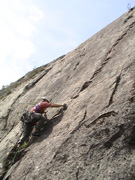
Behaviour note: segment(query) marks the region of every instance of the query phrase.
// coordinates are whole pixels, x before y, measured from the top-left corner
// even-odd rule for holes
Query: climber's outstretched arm
[[[48,107],[56,108],[63,107],[65,105],[53,104],[52,104]]]

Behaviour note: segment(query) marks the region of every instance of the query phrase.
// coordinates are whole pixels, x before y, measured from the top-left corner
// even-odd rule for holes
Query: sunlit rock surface
[[[126,180],[135,180],[135,9],[131,10],[90,38],[71,52],[46,65],[43,71],[37,73],[36,75],[20,84],[14,91],[0,101],[0,169],[1,179],[10,180],[115,180],[121,179]],[[65,112],[56,118],[52,119],[57,112],[57,110],[48,109],[48,117],[51,121],[46,126],[40,137],[36,139],[33,143],[17,156],[14,163],[11,162],[14,157],[15,147],[21,135],[21,126],[19,120],[21,113],[26,109],[30,110],[45,94],[55,103],[62,104],[66,103],[69,106]]]

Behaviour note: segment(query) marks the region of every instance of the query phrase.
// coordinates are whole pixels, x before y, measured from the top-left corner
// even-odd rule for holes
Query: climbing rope
[[[25,144],[22,144],[18,149],[15,154],[13,158],[7,171],[10,169],[13,164],[18,153],[23,146]],[[24,143],[25,143],[25,142],[24,141]]]
[[[14,155],[12,160],[8,168],[5,172],[5,174],[6,174],[14,163],[17,155],[19,151],[23,148],[26,148],[28,144],[27,142],[24,142],[17,150],[15,153],[15,155]]]

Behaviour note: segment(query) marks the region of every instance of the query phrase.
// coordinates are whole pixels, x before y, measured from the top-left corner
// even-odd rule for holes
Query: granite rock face
[[[86,180],[135,180],[135,9],[131,10],[103,29],[71,52],[46,65],[44,71],[40,72],[30,79],[25,81],[6,97],[0,101],[0,160],[1,158],[0,167],[1,178],[7,180]],[[45,94],[55,103],[62,104],[66,103],[68,107],[64,113],[57,117],[53,118],[57,111],[56,109],[48,109],[48,117],[51,121],[46,126],[40,137],[38,138],[27,148],[24,151],[12,165],[11,162],[13,155],[11,156],[20,137],[21,133],[19,118],[24,109],[31,109]]]

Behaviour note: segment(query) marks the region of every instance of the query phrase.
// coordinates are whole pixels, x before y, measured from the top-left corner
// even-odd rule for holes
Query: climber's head
[[[48,98],[49,97],[44,96],[43,98],[42,96],[42,101],[45,102],[50,102]]]

